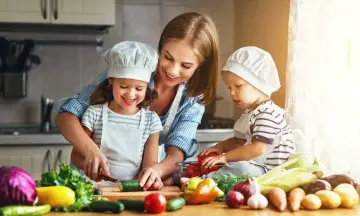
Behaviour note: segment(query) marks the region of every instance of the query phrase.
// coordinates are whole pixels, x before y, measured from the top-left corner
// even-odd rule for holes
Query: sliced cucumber
[[[140,181],[138,180],[123,180],[118,182],[118,186],[121,192],[125,192],[138,191],[142,191],[143,189],[140,185]]]

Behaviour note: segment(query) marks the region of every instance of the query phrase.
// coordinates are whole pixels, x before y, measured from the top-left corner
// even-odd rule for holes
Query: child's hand
[[[202,163],[202,166],[206,168],[204,169],[211,169],[214,165],[219,164],[223,164],[227,163],[227,162],[225,154],[221,154],[216,156],[205,158]]]
[[[146,168],[142,170],[139,175],[140,182],[140,186],[143,187],[144,191],[148,190],[150,188],[154,190],[161,190],[163,187],[163,183],[160,176],[156,170],[152,168]]]
[[[215,146],[212,147],[204,149],[201,153],[200,151],[199,157],[200,156],[206,155],[212,152],[219,154],[222,154],[223,153],[220,149]]]
[[[99,150],[95,151],[91,151],[85,158],[84,165],[84,174],[93,180],[98,180],[100,175],[100,172],[98,171],[102,170],[102,173],[105,175],[110,175],[108,161],[105,155]]]

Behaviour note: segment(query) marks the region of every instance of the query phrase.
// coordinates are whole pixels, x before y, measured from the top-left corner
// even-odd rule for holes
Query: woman
[[[213,21],[207,16],[193,12],[179,15],[170,21],[165,27],[161,35],[158,47],[159,59],[157,69],[150,86],[157,92],[158,96],[150,105],[150,110],[155,111],[160,117],[164,128],[160,135],[160,143],[164,144],[166,151],[166,156],[157,164],[141,171],[139,175],[140,183],[146,191],[149,187],[156,188],[161,187],[162,183],[160,179],[168,179],[176,169],[176,163],[194,155],[197,149],[195,137],[197,128],[204,112],[204,105],[208,104],[215,97],[218,78],[218,63],[219,59],[218,48],[218,35]],[[87,136],[82,127],[79,120],[90,104],[90,95],[107,76],[105,71],[91,84],[85,87],[77,94],[62,106],[56,118],[57,126],[66,139],[74,146],[74,155],[80,155],[85,157],[84,168],[84,173],[92,179],[98,179],[100,168],[107,175],[109,171],[106,157],[102,153],[94,142]],[[172,181],[165,181],[166,185]]]

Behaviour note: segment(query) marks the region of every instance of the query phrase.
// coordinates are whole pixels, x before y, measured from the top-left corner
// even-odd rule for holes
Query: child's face
[[[240,77],[233,73],[229,71],[222,71],[222,73],[223,79],[229,90],[230,95],[233,101],[239,108],[244,109],[244,110],[250,108],[261,96],[262,98],[263,93],[252,85]]]
[[[117,105],[118,104],[122,109],[136,108],[138,104],[139,104],[144,100],[148,83],[143,81],[131,79],[119,78],[110,78],[109,82],[111,86],[114,99]]]

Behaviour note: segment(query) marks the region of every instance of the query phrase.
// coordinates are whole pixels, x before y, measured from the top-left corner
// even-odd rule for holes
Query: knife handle
[[[118,180],[110,176],[107,176],[103,174],[101,174],[101,178],[105,180],[106,181],[108,181],[116,183],[118,182]]]

